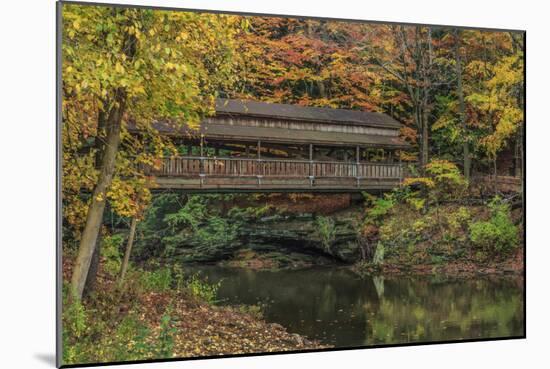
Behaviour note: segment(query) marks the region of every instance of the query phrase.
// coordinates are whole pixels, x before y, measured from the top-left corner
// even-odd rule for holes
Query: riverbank
[[[367,224],[363,231],[362,237],[373,253],[372,259],[356,262],[352,268],[358,274],[379,274],[383,275],[400,274],[413,274],[417,275],[432,274],[465,277],[480,275],[524,274],[524,251],[523,228],[521,209],[511,210],[509,205],[498,198],[494,198],[487,205],[460,203],[442,203],[424,210],[410,201],[398,202],[391,198],[387,200],[378,200],[367,212]],[[373,213],[382,213],[374,218]]]
[[[69,303],[65,295],[63,318],[63,363],[109,362],[178,357],[195,357],[315,349],[328,347],[299,335],[290,333],[281,325],[269,323],[263,320],[260,307],[254,306],[216,306],[216,292],[218,285],[211,284],[195,276],[184,276],[179,269],[159,268],[150,270],[134,269],[130,271],[122,288],[118,285],[114,274],[101,267],[98,274],[94,292],[84,298],[82,304]],[[68,281],[71,274],[71,262],[66,256],[63,269],[64,281]],[[109,260],[102,260],[101,266],[109,265]]]
[[[266,219],[260,218],[257,224],[246,226],[255,237],[247,248],[238,249],[228,258],[217,262],[223,266],[247,268],[258,270],[296,269],[322,265],[345,265],[358,274],[388,275],[397,274],[411,274],[424,275],[431,274],[468,277],[493,274],[524,274],[524,253],[522,231],[521,209],[509,210],[505,204],[486,205],[478,201],[471,203],[467,201],[443,203],[427,209],[417,208],[410,200],[399,202],[393,199],[382,199],[370,204],[351,206],[323,216],[300,213],[290,216],[272,216]],[[479,243],[474,230],[481,227],[485,244]],[[377,214],[377,219],[372,219],[372,213]]]
[[[380,275],[384,276],[401,275],[433,275],[464,278],[479,276],[502,275],[523,275],[524,271],[524,254],[522,248],[518,248],[514,255],[504,260],[480,263],[472,259],[465,258],[461,260],[446,262],[444,264],[438,263],[427,263],[413,264],[407,263],[401,264],[394,262],[390,262],[379,265],[375,265],[368,262],[359,262],[350,266],[351,270],[360,276],[371,275]]]
[[[276,251],[264,252],[260,252],[249,249],[240,249],[229,259],[221,261],[215,264],[225,267],[240,268],[245,268],[253,270],[266,270],[299,269],[317,266],[341,265],[341,263],[326,256],[321,255],[300,253],[282,249]]]
[[[329,266],[284,270],[252,270],[248,268],[230,268],[213,265],[198,264],[193,266],[193,272],[199,272],[211,282],[221,281],[218,297],[226,304],[241,304],[260,303],[265,317],[297,333],[336,347],[346,347],[464,339],[517,336],[523,333],[523,277],[515,275],[483,275],[467,278],[438,275],[371,275],[360,278],[347,267],[339,266]]]
[[[473,258],[466,258],[442,263],[438,261],[411,263],[407,261],[400,262],[393,259],[378,265],[368,262],[357,262],[353,264],[345,264],[338,260],[295,253],[287,254],[282,252],[274,253],[259,253],[249,250],[243,250],[235,255],[232,259],[221,261],[215,264],[223,267],[238,268],[243,268],[258,271],[294,270],[322,266],[336,266],[350,270],[360,276],[371,275],[391,276],[396,275],[435,275],[464,278],[487,275],[522,275],[524,271],[524,255],[523,250],[520,246],[514,254],[503,260],[482,262],[477,261]]]

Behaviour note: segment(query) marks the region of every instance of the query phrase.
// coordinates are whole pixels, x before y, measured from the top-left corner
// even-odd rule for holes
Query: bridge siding
[[[401,164],[379,163],[364,163],[358,162],[352,163],[270,159],[230,158],[190,157],[172,157],[164,160],[161,164],[159,169],[144,168],[147,174],[155,177],[159,189],[223,189],[302,190],[306,189],[339,191],[344,190],[384,190],[393,188],[401,184],[403,176],[403,168]]]

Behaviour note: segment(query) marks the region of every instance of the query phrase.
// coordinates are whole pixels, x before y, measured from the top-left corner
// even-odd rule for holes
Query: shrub
[[[475,222],[470,225],[470,239],[473,245],[492,255],[501,253],[505,254],[509,252],[517,246],[518,238],[518,232],[517,228],[513,223],[510,216],[510,209],[508,205],[502,202],[498,195],[488,204],[491,211],[491,218],[487,221],[483,221]]]
[[[392,195],[387,194],[383,197],[379,197],[371,201],[373,206],[367,210],[367,214],[366,221],[367,223],[376,224],[380,222],[383,217],[389,213],[394,206],[395,206],[396,202]]]
[[[115,234],[117,235],[107,236],[103,238],[102,246],[100,250],[100,254],[104,259],[104,269],[109,275],[114,276],[119,275],[121,267],[121,262],[122,258],[120,249],[124,241],[124,237],[119,234]]]
[[[150,331],[145,324],[139,321],[135,314],[127,314],[118,324],[112,336],[115,338],[108,347],[107,354],[115,361],[119,361],[130,360],[137,357],[151,357],[151,345],[146,342],[150,335]]]
[[[193,296],[197,297],[210,304],[215,304],[218,290],[221,284],[221,281],[217,283],[209,284],[206,278],[204,281],[200,279],[199,275],[195,274],[186,282],[186,287]]]
[[[445,235],[448,241],[451,242],[455,241],[464,242],[468,239],[468,227],[472,216],[468,208],[461,206],[455,211],[449,213],[446,217],[449,233]]]
[[[426,201],[425,199],[414,197],[409,197],[405,199],[406,203],[411,206],[414,210],[419,211],[423,209],[424,209]]]
[[[172,273],[170,269],[166,267],[153,271],[143,271],[140,275],[140,286],[146,291],[151,291],[160,292],[170,290],[173,278],[172,277]]]
[[[451,162],[443,160],[433,160],[425,166],[426,177],[420,177],[406,178],[404,182],[404,186],[414,186],[423,188],[423,191],[428,198],[435,202],[438,202],[460,196],[466,189],[468,184],[457,166]]]
[[[415,234],[420,234],[431,227],[429,220],[431,220],[430,218],[426,217],[426,219],[418,219],[413,222],[412,226],[412,230],[413,230]]]
[[[78,362],[84,359],[83,350],[83,346],[85,346],[85,340],[82,339],[85,336],[87,324],[87,315],[84,307],[78,299],[69,299],[67,295],[69,290],[68,286],[64,286],[64,294],[62,324],[63,330],[62,334],[63,346],[63,362],[71,363],[74,362]]]
[[[162,240],[165,256],[179,255],[184,261],[203,261],[214,260],[231,251],[238,236],[239,221],[233,222],[221,215],[220,209],[213,204],[215,198],[196,195],[191,195],[183,207],[176,212],[166,215],[164,221],[169,228]]]
[[[160,331],[159,336],[157,342],[158,351],[157,352],[158,357],[163,358],[168,358],[173,356],[174,336],[176,329],[173,325],[173,322],[170,313],[171,309],[169,308],[163,315],[161,318],[160,327]]]
[[[335,224],[334,220],[330,217],[318,216],[316,219],[317,231],[323,245],[326,251],[329,252],[331,251],[331,247],[336,237]]]
[[[447,219],[449,225],[452,231],[457,231],[466,227],[471,217],[470,211],[466,207],[462,206],[454,212],[448,214]]]

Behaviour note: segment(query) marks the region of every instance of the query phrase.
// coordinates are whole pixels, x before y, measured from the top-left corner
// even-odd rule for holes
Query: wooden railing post
[[[401,186],[403,183],[403,164],[401,162],[401,151],[399,151],[399,185]]]
[[[201,134],[200,141],[200,158],[199,169],[200,187],[202,188],[204,184],[205,171],[204,158],[204,136],[205,135]]]
[[[261,142],[259,139],[257,142],[257,159],[256,174],[258,183],[258,187],[262,186],[261,185],[261,176],[262,178],[261,169],[261,164],[262,166],[261,157]]]
[[[313,187],[314,177],[313,157],[313,144],[309,144],[309,175],[310,187]]]
[[[360,147],[358,146],[356,146],[356,158],[355,169],[356,183],[357,187],[360,187],[360,177],[359,173],[360,155]]]

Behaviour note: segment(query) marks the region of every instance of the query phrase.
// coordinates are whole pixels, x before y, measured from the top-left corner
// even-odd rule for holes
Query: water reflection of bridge
[[[157,122],[153,125],[160,133],[170,136],[180,151],[179,155],[166,158],[152,166],[145,169],[148,174],[156,177],[157,186],[162,189],[216,190],[253,190],[266,191],[279,190],[334,191],[385,190],[398,186],[403,178],[403,168],[399,159],[400,150],[406,149],[407,145],[399,138],[400,123],[385,114],[350,110],[309,107],[248,101],[219,99],[216,104],[216,114],[203,120],[197,131],[171,122]],[[136,127],[129,128],[139,134]]]

